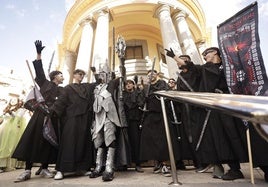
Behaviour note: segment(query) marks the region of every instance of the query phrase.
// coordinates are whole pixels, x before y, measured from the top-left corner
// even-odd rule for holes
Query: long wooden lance
[[[53,62],[54,57],[55,53],[55,50],[54,50],[51,57],[48,69],[48,75],[50,73],[52,64]]]
[[[113,26],[112,32],[113,36],[112,34],[113,44],[113,49],[112,64],[112,70],[114,73],[115,69],[115,55],[116,51],[115,40],[115,29]]]

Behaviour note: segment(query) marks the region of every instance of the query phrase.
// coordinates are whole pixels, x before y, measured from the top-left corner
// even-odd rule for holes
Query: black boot
[[[115,152],[115,148],[113,148],[109,147],[108,149],[106,163],[105,170],[102,175],[102,180],[105,181],[112,181],[114,177],[114,160]]]
[[[232,161],[228,163],[228,164],[230,168],[230,169],[227,173],[222,176],[222,179],[225,180],[233,180],[240,179],[244,178],[243,174],[240,169],[240,163],[237,161]]]
[[[104,157],[103,159],[104,155],[104,149],[102,148],[98,148],[97,153],[96,162],[96,166],[94,170],[89,174],[89,178],[96,178],[102,175],[102,174],[104,170],[103,161]]]
[[[239,170],[234,170],[230,169],[227,173],[222,176],[222,179],[225,180],[231,180],[242,179],[244,178],[243,173]]]
[[[183,160],[178,160],[176,163],[176,169],[182,170],[186,170],[186,168],[184,164]]]

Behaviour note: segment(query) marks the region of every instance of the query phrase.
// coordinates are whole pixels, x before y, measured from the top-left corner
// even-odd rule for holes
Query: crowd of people
[[[203,172],[207,170],[211,167],[214,167],[213,172],[213,177],[225,180],[232,180],[244,178],[243,174],[240,170],[240,163],[248,161],[246,141],[246,129],[249,128],[255,138],[252,142],[253,148],[253,162],[256,167],[260,167],[264,173],[264,178],[267,183],[268,179],[268,163],[266,158],[267,152],[260,153],[259,151],[268,146],[264,139],[261,140],[259,136],[254,131],[251,124],[240,119],[217,112],[194,106],[184,105],[181,112],[187,116],[182,118],[182,124],[186,124],[191,127],[191,134],[188,130],[188,136],[191,141],[189,141],[194,149],[194,153],[198,166],[197,172]],[[182,70],[179,77],[178,75],[177,88],[178,90],[202,92],[223,93],[229,93],[225,75],[223,69],[220,50],[216,47],[209,47],[201,54],[206,62],[204,65],[196,65],[192,62],[190,57],[186,55],[176,56],[171,48],[166,50],[166,54],[177,62],[178,67]],[[222,165],[227,163],[230,168],[226,173]],[[259,152],[258,156],[254,153]]]
[[[90,178],[102,177],[102,181],[112,181],[114,177],[114,172],[118,170],[125,170],[134,166],[136,172],[144,172],[142,165],[153,163],[153,173],[159,173],[166,177],[171,176],[170,171],[169,154],[160,98],[154,94],[155,91],[164,90],[172,90],[198,92],[229,93],[224,73],[219,49],[215,47],[208,48],[202,54],[206,63],[202,65],[196,65],[188,55],[176,56],[171,48],[166,50],[166,55],[175,60],[180,70],[177,80],[173,78],[168,79],[168,82],[160,78],[159,73],[154,69],[147,71],[148,83],[141,86],[137,85],[137,76],[134,80],[128,77],[124,83],[124,88],[120,87],[120,79],[114,77],[110,79],[100,73],[93,72],[97,81],[93,83],[82,83],[83,79],[86,74],[85,70],[77,69],[73,72],[74,82],[64,87],[58,86],[64,81],[63,74],[59,71],[52,71],[49,75],[50,81],[46,77],[42,66],[41,54],[44,47],[41,41],[36,40],[35,45],[38,57],[33,62],[36,76],[35,80],[44,99],[44,103],[38,103],[34,108],[33,114],[20,139],[11,157],[25,162],[25,170],[16,178],[15,183],[31,179],[31,170],[34,163],[40,163],[40,168],[35,174],[44,177],[60,180],[69,175],[86,175]],[[213,167],[212,177],[224,180],[242,179],[244,176],[240,169],[240,163],[248,162],[248,153],[245,134],[247,129],[251,130],[254,166],[262,169],[264,173],[264,179],[268,183],[268,143],[259,136],[250,123],[234,117],[211,110],[183,103],[178,103],[171,100],[164,100],[167,107],[169,127],[177,170],[186,170],[185,161],[189,161],[196,168],[196,172],[202,173]],[[57,146],[44,138],[44,122],[48,117],[57,137]],[[54,172],[48,169],[49,164],[55,165]],[[229,166],[229,171],[224,171],[223,163]],[[123,116],[120,107],[123,102]]]

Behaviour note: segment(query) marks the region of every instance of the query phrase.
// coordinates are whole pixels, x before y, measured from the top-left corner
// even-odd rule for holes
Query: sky
[[[7,69],[13,69],[17,73],[30,77],[29,71],[26,62],[27,59],[30,63],[36,58],[36,51],[34,43],[35,40],[42,40],[43,44],[45,47],[42,53],[42,57],[45,70],[47,69],[46,64],[49,64],[54,50],[56,50],[57,43],[61,41],[64,21],[67,14],[67,11],[70,7],[72,0],[1,0],[0,13],[0,48],[1,54],[0,67]],[[52,70],[57,64],[52,64]],[[57,58],[54,58],[54,62]]]
[[[54,50],[56,50],[57,43],[61,43],[64,22],[68,11],[74,0],[1,0],[0,13],[0,47],[1,55],[0,68],[11,69],[15,72],[23,75],[29,77],[29,73],[25,60],[33,61],[36,57],[36,53],[34,43],[35,40],[42,40],[44,46],[46,46],[42,53],[42,57],[44,64],[44,69],[46,70],[45,64],[49,64]],[[217,47],[217,26],[245,7],[254,2],[253,0],[199,0],[205,14],[207,26],[212,29],[213,36],[212,45]],[[267,72],[268,69],[268,34],[267,30],[268,20],[268,0],[257,0],[259,9],[259,32],[261,49]],[[57,64],[57,60],[55,54],[52,65],[52,70]]]

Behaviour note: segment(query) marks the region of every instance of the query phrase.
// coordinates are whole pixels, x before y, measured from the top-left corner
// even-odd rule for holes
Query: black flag
[[[222,53],[222,60],[227,81],[228,86],[231,93],[235,94],[256,95],[264,95],[266,90],[268,90],[267,76],[260,48],[260,42],[258,32],[258,9],[257,2],[255,2],[248,6],[237,13],[232,17],[227,20],[218,26],[218,39],[219,47]]]

